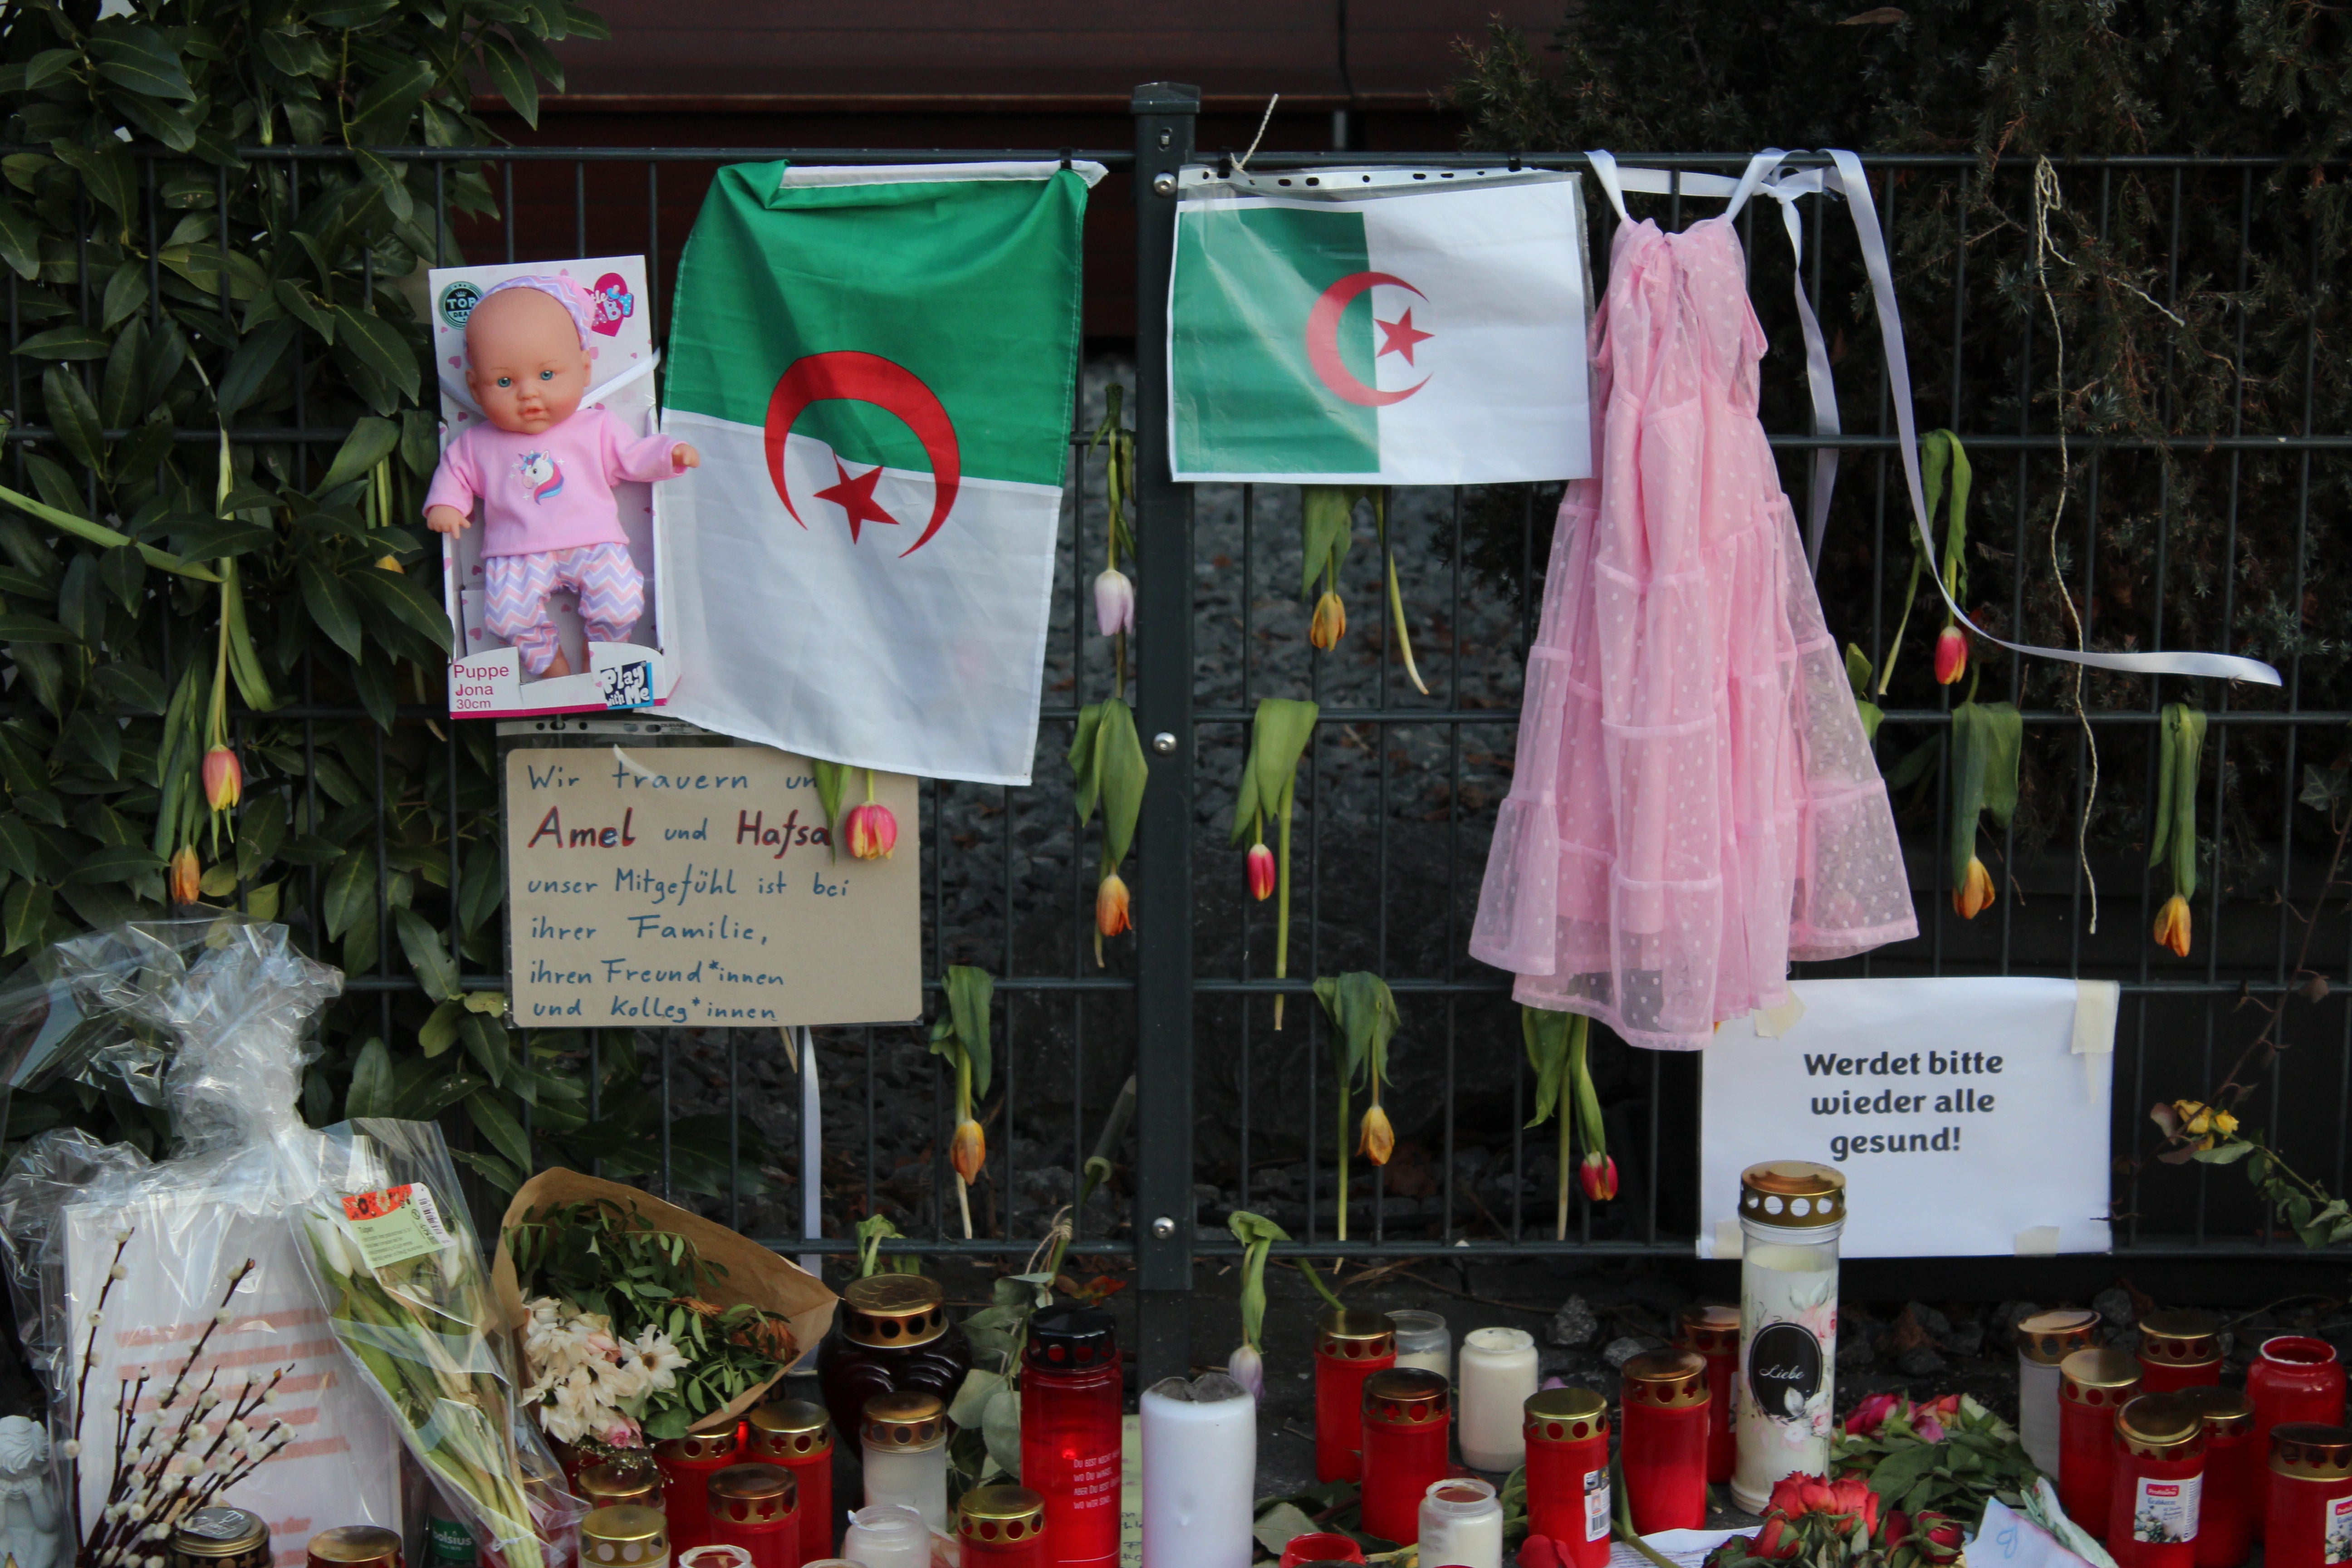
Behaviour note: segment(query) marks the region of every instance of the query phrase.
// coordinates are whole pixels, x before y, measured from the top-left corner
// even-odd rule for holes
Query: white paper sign
[[[2011,1510],[1996,1499],[1989,1500],[1978,1533],[1967,1542],[1967,1556],[1973,1568],[2092,1568],[2087,1560],[2068,1549],[2047,1531],[2022,1513]]]
[[[2113,987],[2021,976],[1840,980],[1791,983],[1802,1014],[1774,1037],[1762,1037],[1755,1019],[1726,1022],[1705,1053],[1700,1257],[1738,1257],[1741,1234],[1736,1218],[1739,1173],[1750,1164],[1780,1158],[1821,1162],[1847,1175],[1849,1214],[1839,1247],[1843,1257],[1977,1256],[2109,1250],[2109,1145]],[[2077,1005],[2105,1029],[2078,1041]]]

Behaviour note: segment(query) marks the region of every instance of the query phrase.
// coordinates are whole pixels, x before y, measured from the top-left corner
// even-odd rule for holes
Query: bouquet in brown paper
[[[558,1168],[535,1176],[517,1193],[502,1221],[492,1285],[525,1368],[524,1401],[550,1438],[590,1452],[634,1448],[695,1431],[722,1430],[760,1400],[804,1348],[818,1342],[830,1327],[836,1297],[817,1279],[773,1252],[725,1227],[627,1186]]]

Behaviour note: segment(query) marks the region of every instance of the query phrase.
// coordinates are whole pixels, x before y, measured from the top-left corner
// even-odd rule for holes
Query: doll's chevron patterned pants
[[[558,648],[558,631],[546,605],[549,595],[562,587],[574,590],[588,639],[614,642],[626,640],[643,611],[644,581],[625,545],[608,542],[550,552],[486,557],[484,563],[487,595],[484,621],[487,630],[520,650],[528,673],[543,675],[552,662]]]

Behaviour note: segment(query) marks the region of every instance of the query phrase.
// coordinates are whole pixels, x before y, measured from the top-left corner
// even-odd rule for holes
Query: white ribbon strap
[[[657,366],[661,356],[658,350],[646,358],[587,390],[582,400],[586,403],[607,397],[650,373]],[[483,412],[462,379],[444,367],[438,378],[440,389],[467,412],[481,417]]]
[[[1869,275],[1884,344],[1906,481],[1922,549],[1931,562],[1937,554],[1924,500],[1912,390],[1890,262],[1868,184],[1858,157],[1848,150],[1830,150],[1829,154],[1851,213]],[[1950,594],[1939,572],[1929,572],[1953,617],[1975,635],[2013,652],[2137,675],[2206,676],[2281,686],[2278,671],[2266,663],[2242,656],[2196,652],[2108,653],[2017,644],[1991,636],[1972,621]]]

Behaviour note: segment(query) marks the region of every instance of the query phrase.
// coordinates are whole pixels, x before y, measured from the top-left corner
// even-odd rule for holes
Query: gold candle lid
[[[1528,1443],[1563,1444],[1606,1437],[1609,1428],[1607,1402],[1598,1392],[1585,1388],[1565,1387],[1541,1391],[1526,1398],[1523,1406],[1523,1436]]]
[[[1032,1539],[1045,1527],[1045,1500],[1038,1492],[1019,1485],[1001,1484],[976,1488],[963,1494],[959,1506],[958,1534],[962,1538],[997,1544],[1016,1543]]]
[[[2107,1408],[2118,1407],[2138,1394],[2143,1372],[2136,1358],[2111,1347],[2095,1347],[2072,1352],[2061,1363],[2062,1398],[2074,1403]]]
[[[2352,1474],[2352,1428],[2313,1423],[2283,1423],[2272,1427],[2269,1468],[2273,1472],[2294,1478],[2332,1481],[2340,1480]]]
[[[1740,1217],[1748,1221],[1780,1227],[1806,1228],[1841,1224],[1845,1216],[1845,1177],[1829,1166],[1803,1161],[1774,1161],[1749,1166],[1741,1175]]]
[[[2039,1364],[2058,1365],[2075,1351],[2091,1348],[2101,1315],[2087,1309],[2062,1309],[2036,1313],[2019,1321],[2014,1329],[2021,1356]]]
[[[1677,1313],[1677,1343],[1683,1347],[1713,1353],[1736,1352],[1741,1328],[1741,1315],[1738,1307],[1720,1304],[1700,1304],[1685,1307]]]
[[[602,1565],[648,1565],[667,1556],[668,1544],[666,1516],[659,1510],[629,1504],[594,1509],[581,1521],[582,1554],[585,1563]]]
[[[1317,1352],[1339,1359],[1360,1360],[1394,1354],[1394,1325],[1383,1313],[1333,1308],[1318,1316]]]
[[[845,1287],[840,1299],[842,1332],[848,1342],[877,1348],[900,1348],[929,1342],[944,1334],[949,1327],[942,1286],[929,1279],[913,1274],[882,1273],[854,1281]]]
[[[656,1465],[641,1458],[613,1458],[583,1468],[577,1479],[579,1491],[593,1507],[632,1505],[658,1509],[663,1507],[662,1478]]]
[[[2252,1435],[2253,1413],[2250,1398],[2242,1392],[2214,1385],[2199,1385],[2177,1391],[2178,1396],[2189,1402],[2200,1415],[2208,1438]]]
[[[199,1509],[181,1519],[170,1536],[170,1549],[175,1554],[191,1557],[233,1558],[266,1545],[270,1531],[262,1518],[244,1509],[217,1506]]]
[[[731,1461],[740,1446],[742,1425],[739,1422],[715,1433],[689,1433],[681,1437],[659,1440],[654,1447],[654,1451],[664,1463],[705,1466]]]
[[[331,1528],[314,1534],[306,1544],[306,1557],[310,1563],[358,1564],[381,1564],[394,1568],[402,1562],[403,1541],[397,1531],[374,1525],[349,1525]]]
[[[1706,1405],[1708,1400],[1708,1382],[1705,1359],[1691,1350],[1668,1349],[1643,1353],[1627,1361],[1622,1369],[1622,1398],[1626,1404],[1672,1409]]]
[[[900,1391],[877,1394],[868,1399],[863,1408],[862,1441],[878,1447],[914,1449],[932,1447],[945,1440],[945,1406],[936,1394],[916,1391]]]
[[[1449,1416],[1449,1381],[1440,1373],[1423,1368],[1391,1368],[1372,1373],[1365,1380],[1362,1392],[1362,1415],[1365,1420],[1386,1426],[1413,1427],[1444,1424]]]
[[[2192,1310],[2173,1310],[2148,1313],[2139,1321],[2139,1357],[2147,1363],[2200,1367],[2221,1360],[2219,1321],[2209,1314]]]
[[[757,1406],[747,1416],[747,1438],[753,1452],[768,1458],[784,1459],[808,1458],[827,1452],[833,1444],[830,1417],[823,1405],[804,1401],[782,1400]]]
[[[2116,1436],[2128,1452],[2137,1457],[2155,1458],[2182,1458],[2202,1450],[2205,1426],[2200,1412],[2189,1402],[2173,1394],[2142,1394],[2125,1403],[2116,1418]]]
[[[707,1486],[710,1518],[751,1525],[772,1523],[794,1517],[797,1504],[797,1480],[792,1472],[780,1466],[765,1463],[749,1463],[720,1469],[710,1476]]]

